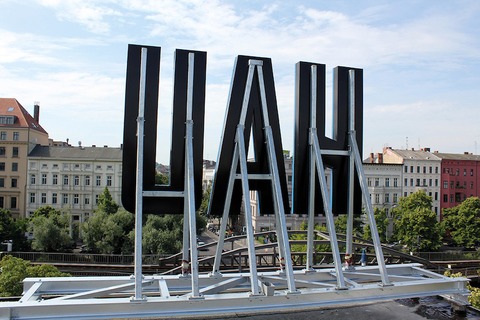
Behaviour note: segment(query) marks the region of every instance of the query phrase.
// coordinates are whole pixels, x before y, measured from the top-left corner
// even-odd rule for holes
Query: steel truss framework
[[[143,276],[141,261],[141,235],[142,191],[143,115],[143,91],[140,95],[139,107],[138,130],[135,273],[130,277],[28,278],[24,280],[24,294],[19,302],[0,303],[0,319],[66,319],[149,318],[193,317],[287,311],[355,304],[399,298],[445,295],[457,303],[467,305],[467,278],[450,278],[425,270],[418,264],[385,265],[356,141],[353,122],[349,123],[350,149],[339,154],[350,158],[350,184],[356,168],[367,209],[378,266],[342,266],[334,225],[333,215],[327,201],[329,197],[321,155],[334,151],[320,149],[313,120],[310,129],[310,161],[312,180],[317,172],[322,194],[335,266],[330,269],[313,269],[312,262],[314,235],[313,229],[309,229],[307,243],[307,265],[304,270],[294,271],[292,266],[282,195],[278,182],[278,173],[271,129],[268,122],[262,64],[262,60],[250,60],[247,82],[240,121],[237,127],[234,154],[220,234],[213,270],[208,274],[199,274],[197,257],[193,179],[192,134],[191,101],[194,55],[190,52],[186,126],[184,211],[184,255],[185,265],[181,275],[155,276]],[[249,178],[271,180],[275,197],[278,245],[282,266],[277,272],[257,272],[255,261],[255,250],[248,182]],[[250,267],[248,273],[222,274],[220,268],[221,256],[234,180],[241,179]],[[267,147],[271,174],[253,177],[247,173],[245,144],[243,131],[245,118],[254,72],[258,74]],[[142,55],[141,91],[143,89],[147,49],[143,48]],[[316,69],[312,66],[312,97],[315,93]],[[309,197],[315,196],[315,183],[310,183]],[[309,213],[309,226],[313,226],[313,204]],[[354,73],[352,69],[350,77],[351,93],[354,86]],[[351,252],[351,235],[347,241],[347,252]],[[312,101],[311,112],[315,120],[315,106]],[[353,97],[350,97],[350,112],[353,113]],[[349,211],[350,229],[353,213]],[[240,167],[240,175],[235,171]]]

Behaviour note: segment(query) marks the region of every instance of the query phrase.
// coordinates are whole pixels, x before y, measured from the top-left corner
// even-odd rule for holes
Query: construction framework
[[[186,128],[185,163],[184,216],[184,228],[183,259],[185,264],[181,275],[146,276],[142,275],[141,250],[142,224],[142,200],[145,193],[142,188],[143,122],[143,106],[146,47],[142,52],[141,91],[139,105],[138,130],[135,261],[135,272],[131,277],[91,277],[25,278],[23,297],[17,302],[0,303],[0,319],[77,319],[202,317],[207,316],[288,311],[356,304],[400,298],[443,295],[462,305],[468,304],[466,297],[468,293],[466,278],[450,278],[424,269],[418,264],[385,265],[383,256],[357,144],[353,120],[349,126],[349,141],[350,149],[346,151],[322,150],[317,139],[315,121],[310,124],[310,172],[312,181],[318,176],[321,189],[334,261],[334,269],[314,269],[312,258],[314,249],[313,208],[309,213],[307,264],[304,270],[293,270],[282,195],[278,182],[277,161],[274,150],[274,141],[268,121],[262,65],[262,60],[250,59],[241,117],[236,130],[234,160],[231,166],[227,193],[213,269],[209,274],[199,274],[197,256],[193,177],[192,134],[191,101],[194,53],[189,54]],[[334,226],[334,219],[328,201],[329,197],[322,156],[333,153],[350,158],[350,185],[353,181],[355,169],[360,182],[378,264],[374,266],[355,266],[342,263]],[[248,179],[262,179],[271,181],[274,195],[278,245],[282,267],[277,271],[259,272],[256,267],[254,236],[250,204]],[[220,264],[234,181],[241,180],[250,267],[247,273],[221,273]],[[254,176],[247,173],[247,155],[244,138],[245,118],[255,71],[258,75],[258,80],[270,168],[270,174]],[[351,250],[353,213],[349,212],[349,235],[347,235],[347,251]],[[312,67],[312,98],[316,94],[314,81],[316,68]],[[315,183],[311,182],[308,191],[312,200],[315,194]],[[354,69],[350,73],[350,89],[354,91]],[[350,99],[350,120],[354,111],[353,93]],[[315,119],[315,106],[312,99],[312,119]],[[158,190],[158,196],[167,196],[166,192]],[[148,196],[157,196],[150,191]]]

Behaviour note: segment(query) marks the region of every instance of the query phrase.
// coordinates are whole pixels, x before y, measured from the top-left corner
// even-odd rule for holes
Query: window
[[[57,193],[52,193],[52,204],[57,204]]]
[[[44,169],[48,169],[48,165],[44,163],[45,164],[42,164],[41,168]]]
[[[443,183],[443,187],[444,189],[448,189],[448,181],[444,181]]]
[[[19,132],[13,132],[13,140],[18,141],[19,139]]]
[[[404,168],[404,172],[407,173],[408,173],[408,166],[405,166]]]
[[[68,204],[68,194],[62,194],[62,203],[64,204]]]
[[[11,209],[16,209],[17,207],[17,197],[11,197],[11,206],[10,204]]]
[[[47,200],[47,194],[45,193],[41,193],[41,202],[42,204],[46,204]]]
[[[417,166],[417,173],[420,173],[420,166]]]
[[[380,194],[375,194],[375,202],[376,204],[380,203]]]
[[[96,178],[96,186],[101,186],[101,176],[97,175]]]
[[[13,147],[12,150],[12,157],[18,157],[19,151],[18,147]]]
[[[406,177],[404,180],[404,185],[407,186],[408,186],[408,180]]]
[[[454,194],[451,194],[450,197],[450,202],[453,203],[454,201]]]
[[[53,169],[58,169],[58,164],[53,164]]]
[[[433,185],[433,180],[431,179],[429,179],[429,186],[432,187]]]
[[[433,169],[431,165],[429,168],[429,172],[430,174],[433,173]]]
[[[98,205],[99,201],[99,196],[97,193],[95,196],[95,204]]]
[[[448,202],[448,196],[449,195],[445,194],[443,196],[443,202],[446,203]]]
[[[399,194],[395,193],[393,195],[393,203],[397,203],[398,199],[398,195]]]
[[[87,195],[85,195],[84,202],[85,205],[89,205],[90,203],[90,197]]]
[[[0,186],[1,188],[5,187],[4,182],[4,178],[0,178]]]
[[[423,183],[422,186],[427,186],[427,184],[426,179],[423,179],[422,182]]]
[[[386,193],[385,196],[385,203],[390,203],[390,194]]]
[[[79,194],[74,194],[74,200],[73,198],[74,204],[79,204]]]
[[[406,192],[404,192],[404,197],[407,197],[408,195],[408,193]]]
[[[90,186],[90,176],[88,175],[86,176],[85,177],[85,184],[86,186]]]
[[[474,175],[474,171],[472,168],[470,171],[470,176],[473,176]]]
[[[79,181],[80,179],[78,175],[74,176],[74,185],[77,186],[79,185]]]
[[[112,176],[107,176],[107,186],[112,186]],[[291,176],[288,177],[290,177],[290,181],[291,180]],[[291,183],[291,181],[289,182]]]
[[[420,179],[416,179],[416,186],[420,186]]]
[[[111,170],[109,171],[113,170],[113,166],[111,165],[107,165],[107,170]]]
[[[412,179],[414,178],[410,179],[410,186],[414,186],[414,179]]]
[[[58,174],[53,174],[52,177],[52,183],[53,185],[57,185],[58,183]]]
[[[438,167],[435,167],[435,173],[438,174]]]
[[[439,186],[438,181],[438,179],[435,179],[435,187],[438,187]]]
[[[369,188],[370,186],[371,188],[372,184],[371,178],[367,178],[367,184]]]
[[[423,166],[423,173],[426,174],[426,168],[427,167]]]
[[[0,155],[1,157],[5,157],[6,153],[6,148],[4,147],[0,147]]]
[[[63,185],[68,185],[69,183],[68,175],[63,175]]]
[[[0,162],[0,171],[5,171],[5,162]]]
[[[41,183],[42,185],[46,185],[47,183],[47,174],[43,173],[41,179]]]
[[[473,189],[474,187],[474,183],[472,182],[470,182],[470,189]]]
[[[414,173],[414,166],[411,166],[410,168],[410,172],[413,173]]]
[[[17,170],[18,172],[18,163],[14,162],[12,164],[12,171],[16,172]]]
[[[35,203],[36,201],[36,194],[34,193],[30,193],[30,203]]]
[[[465,168],[464,171],[463,175],[466,176],[467,174],[467,170]]]
[[[451,181],[450,184],[450,188],[453,189],[454,187],[454,181]]]
[[[1,131],[0,134],[0,140],[6,140],[7,138],[7,132],[3,131]]]
[[[75,169],[79,169],[80,168],[80,164],[75,164],[74,167]]]
[[[96,165],[96,170],[101,170],[102,168],[102,166],[100,165]]]
[[[17,178],[12,178],[11,181],[11,187],[13,188],[17,188],[18,181]]]
[[[36,178],[35,174],[31,174],[30,177],[30,183],[31,185],[35,185],[36,183]]]
[[[85,169],[90,169],[91,167],[91,165],[89,164],[85,164]]]
[[[4,208],[4,197],[2,197],[4,196],[0,197],[0,208]]]
[[[389,178],[385,178],[385,185],[386,187],[390,187],[390,179]]]
[[[438,199],[438,192],[435,192],[435,195],[434,200],[437,201]]]
[[[377,187],[380,185],[379,180],[379,178],[375,178],[374,183],[375,183],[374,186]]]

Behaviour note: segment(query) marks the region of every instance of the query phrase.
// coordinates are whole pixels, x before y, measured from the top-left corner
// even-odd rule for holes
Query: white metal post
[[[145,98],[146,67],[147,55],[147,48],[142,48],[141,51],[140,86],[139,91],[139,107],[137,121],[137,161],[136,184],[135,215],[135,248],[134,268],[135,290],[135,294],[131,301],[140,301],[144,300],[142,293],[142,230],[143,198],[143,165],[144,143],[144,120]]]
[[[348,184],[349,188],[348,207],[346,239],[346,254],[353,255],[353,231],[354,209],[354,175],[355,171],[354,164],[354,157],[352,153],[352,149],[350,145],[349,156],[349,175]],[[355,134],[355,70],[349,70],[349,114],[348,112],[349,120],[348,126],[349,128],[349,135]],[[347,268],[354,268],[353,264],[352,266],[347,266]]]

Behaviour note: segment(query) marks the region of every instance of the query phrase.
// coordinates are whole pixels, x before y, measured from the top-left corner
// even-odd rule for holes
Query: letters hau
[[[184,191],[185,173],[185,129],[187,102],[188,54],[194,52],[193,103],[192,107],[193,133],[194,142],[193,149],[195,200],[195,208],[199,208],[202,198],[203,140],[204,134],[205,88],[206,78],[206,52],[185,50],[175,50],[175,59],[172,136],[170,156],[170,185],[155,185],[155,163],[157,135],[157,118],[159,87],[160,57],[161,48],[151,46],[129,45],[128,49],[123,145],[122,202],[125,209],[131,212],[135,211],[136,182],[137,122],[139,103],[141,48],[147,48],[147,53],[145,88],[143,176],[143,191]],[[167,196],[151,197],[143,196],[143,208],[145,213],[156,214],[184,214],[184,197]]]
[[[183,192],[185,188],[185,128],[189,53],[194,53],[193,103],[193,143],[195,202],[197,210],[202,200],[203,149],[206,71],[206,52],[185,50],[175,50],[175,69],[172,134],[170,161],[170,186],[155,185],[155,159],[156,151],[158,95],[161,47],[129,45],[126,82],[123,156],[122,203],[125,209],[131,212],[135,211],[136,181],[137,123],[139,100],[141,47],[148,48],[145,87],[145,128],[143,166],[143,191],[172,191]],[[289,212],[289,205],[281,136],[271,58],[238,56],[235,65],[212,189],[209,207],[209,214],[220,217],[224,209],[235,145],[236,128],[240,122],[240,115],[246,87],[249,61],[254,60],[262,61],[262,66],[267,108],[262,110],[258,74],[255,70],[250,94],[244,132],[247,151],[249,140],[253,142],[254,159],[247,162],[248,174],[265,175],[272,174],[265,144],[265,135],[262,113],[266,110],[273,135],[281,195],[285,211]],[[299,62],[297,66],[293,179],[292,212],[300,214],[308,214],[308,189],[310,172],[308,164],[311,92],[311,81],[310,68],[313,63]],[[325,128],[325,65],[315,64],[318,68],[316,93],[317,105],[317,127],[321,149],[348,151],[348,106],[349,92],[348,73],[352,68],[340,67],[334,68],[334,139],[324,136]],[[323,155],[324,165],[333,169],[332,210],[334,214],[347,213],[348,194],[348,157],[335,155]],[[146,213],[184,214],[184,198],[171,196],[143,197],[143,208]],[[275,214],[273,188],[270,180],[248,179],[249,189],[258,191],[259,214]],[[355,69],[355,125],[358,148],[362,153],[363,111],[363,75],[361,69]],[[242,196],[240,182],[237,178],[234,184],[229,212],[237,215],[240,211]],[[354,193],[354,213],[360,213],[361,207],[360,186],[355,178]],[[316,211],[323,208],[317,180]]]

